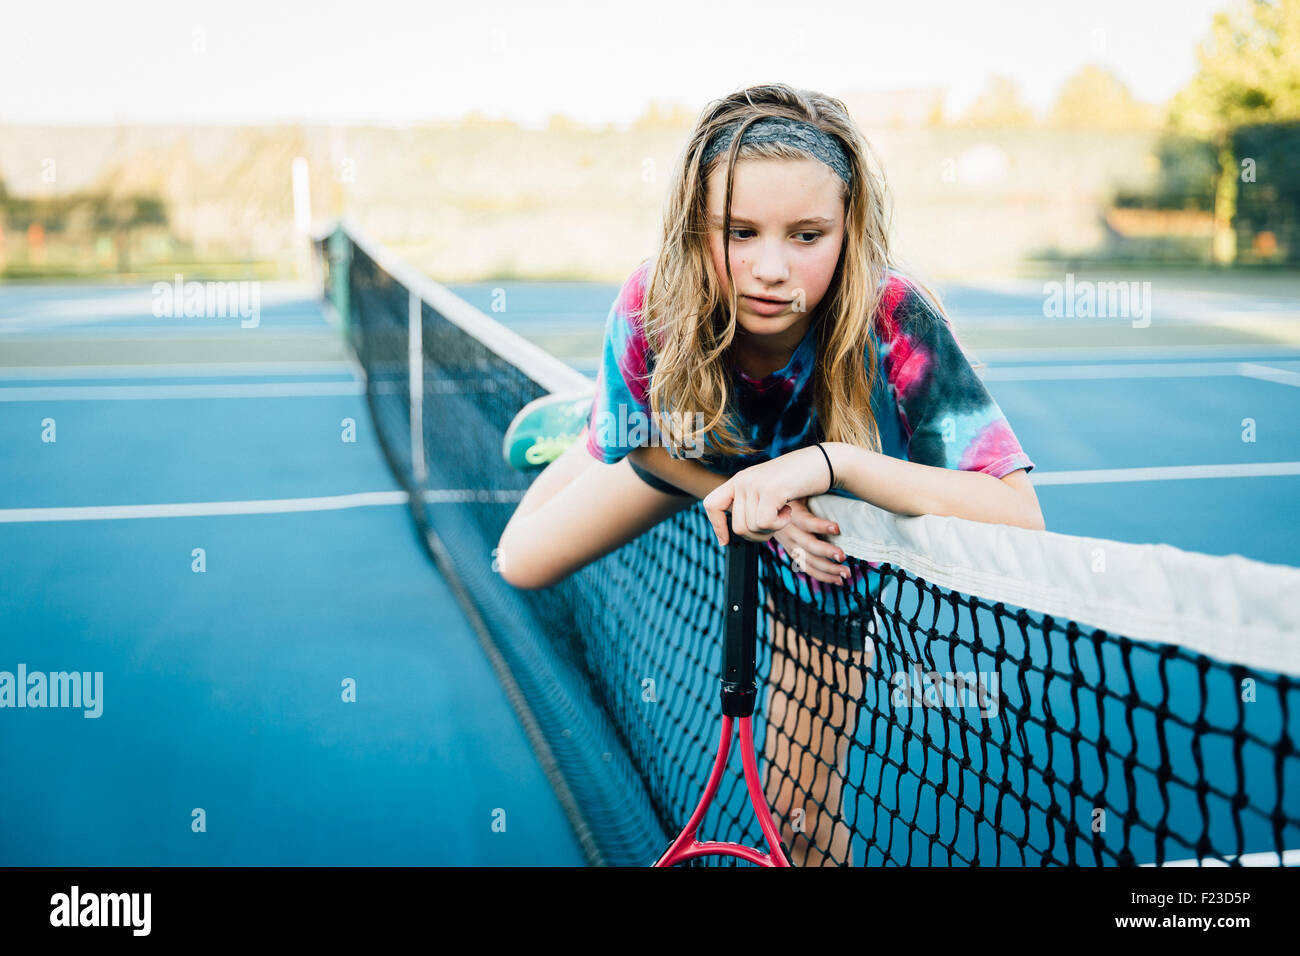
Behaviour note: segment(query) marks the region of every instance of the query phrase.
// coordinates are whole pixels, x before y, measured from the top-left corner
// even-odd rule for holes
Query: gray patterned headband
[[[847,184],[851,184],[851,168],[844,150],[836,139],[810,123],[783,117],[770,116],[757,120],[745,130],[742,143],[782,142],[799,148],[827,165]],[[705,168],[721,153],[728,149],[741,121],[736,121],[716,131],[704,151],[702,161]]]

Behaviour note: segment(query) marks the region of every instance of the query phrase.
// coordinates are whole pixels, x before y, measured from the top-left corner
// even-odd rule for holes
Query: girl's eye
[[[731,230],[731,239],[742,241],[749,237],[744,235],[737,235],[737,233],[753,233],[752,229],[737,227]],[[819,238],[821,234],[817,232],[803,232],[795,235],[808,238],[802,241],[805,244],[811,244]]]

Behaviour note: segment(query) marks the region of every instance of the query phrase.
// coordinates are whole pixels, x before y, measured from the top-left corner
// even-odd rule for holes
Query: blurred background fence
[[[139,278],[181,270],[219,275],[283,277],[301,269],[300,236],[295,232],[289,171],[295,158],[307,159],[316,218],[347,214],[421,266],[452,282],[491,277],[619,280],[654,244],[666,180],[700,104],[652,103],[635,123],[584,125],[559,112],[540,128],[468,112],[458,120],[400,125],[6,124],[0,116],[0,275],[12,279],[79,276]],[[1139,102],[1116,72],[1098,63],[1081,66],[1057,91],[1049,108],[1032,109],[1013,79],[990,74],[980,96],[956,111],[945,88],[828,91],[844,99],[881,155],[894,196],[898,247],[907,262],[941,278],[990,271],[1008,274],[1086,265],[1297,267],[1300,263],[1300,75],[1293,53],[1300,45],[1300,2],[1230,4],[1206,26],[1196,74],[1166,103]]]

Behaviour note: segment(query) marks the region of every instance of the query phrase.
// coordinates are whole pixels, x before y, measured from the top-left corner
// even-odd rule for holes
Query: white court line
[[[444,490],[431,490],[421,493],[424,502],[438,504],[484,502],[516,502],[522,500],[526,490],[514,489],[446,489]]]
[[[1075,485],[1130,482],[1223,478],[1245,478],[1300,475],[1300,461],[1243,464],[1197,465],[1112,469],[1077,470],[1073,471],[1031,472],[1029,478],[1036,485]]]
[[[966,350],[972,359],[979,358],[990,362],[1007,361],[1107,361],[1137,359],[1158,359],[1178,360],[1186,358],[1250,360],[1264,356],[1287,359],[1300,357],[1300,348],[1292,344],[1261,344],[1252,346],[1207,345],[1131,346],[1118,345],[1104,348],[1009,347],[970,348]]]
[[[1120,365],[1059,365],[1004,367],[993,366],[982,371],[981,376],[985,381],[1066,380],[1181,377],[1262,377],[1249,374],[1248,370],[1265,368],[1251,363],[1227,362],[1211,363],[1135,363]],[[1293,375],[1300,380],[1300,375],[1276,370],[1278,375]]]
[[[305,498],[126,505],[1,509],[0,523],[32,523],[62,521],[106,520],[271,514],[339,510],[359,507],[405,505],[410,502],[406,491],[388,491]],[[423,492],[422,497],[428,503],[509,502],[521,500],[526,491],[517,489],[439,489]]]
[[[203,377],[248,375],[261,377],[324,374],[354,374],[353,364],[346,361],[325,362],[229,363],[125,365],[42,366],[8,367],[0,366],[0,380],[95,379],[120,378]]]
[[[41,522],[249,515],[341,510],[360,507],[406,505],[410,499],[405,491],[386,491],[306,498],[160,504],[0,509],[0,523],[32,523]]]
[[[236,316],[221,324],[194,325],[189,327],[159,326],[117,326],[106,328],[76,328],[67,330],[65,334],[27,335],[22,333],[44,331],[38,328],[22,329],[0,327],[0,342],[9,337],[29,342],[99,342],[116,340],[133,341],[142,338],[155,338],[161,340],[200,338],[235,338],[241,336],[271,338],[329,337],[333,331],[323,317],[319,323],[283,325],[265,322],[253,327],[242,327],[240,318]],[[61,330],[43,330],[52,332]]]
[[[1254,867],[1300,866],[1300,850],[1284,850],[1280,858],[1277,852],[1269,851],[1246,854],[1237,857],[1227,856],[1228,861],[1234,859],[1243,867]],[[1163,863],[1164,867],[1224,867],[1230,864],[1217,859],[1208,859],[1201,861],[1191,859]],[[1154,867],[1154,863],[1141,864],[1147,867]]]
[[[1288,370],[1274,368],[1254,363],[1243,363],[1241,367],[1243,376],[1296,387],[1300,387],[1300,373]]]
[[[159,504],[0,509],[0,523],[13,523],[209,516],[214,515],[265,514],[335,510],[367,506],[408,504],[409,497],[403,490],[305,498]],[[1030,474],[1035,484],[1078,484],[1109,481],[1133,481],[1196,477],[1244,477],[1300,474],[1300,462],[1236,466],[1188,466],[1163,468],[1104,470]],[[508,502],[520,500],[526,492],[521,489],[438,489],[423,492],[422,497],[427,503]]]
[[[61,386],[0,388],[0,402],[27,402],[184,399],[216,398],[311,397],[342,395],[364,395],[366,386],[360,381],[343,382],[321,382],[246,384],[143,386]]]

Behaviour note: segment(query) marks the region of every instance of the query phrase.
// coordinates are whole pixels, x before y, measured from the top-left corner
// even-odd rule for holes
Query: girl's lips
[[[775,317],[785,314],[791,307],[791,301],[771,301],[761,298],[750,296],[743,297],[748,303],[747,307],[750,312],[765,317]]]

